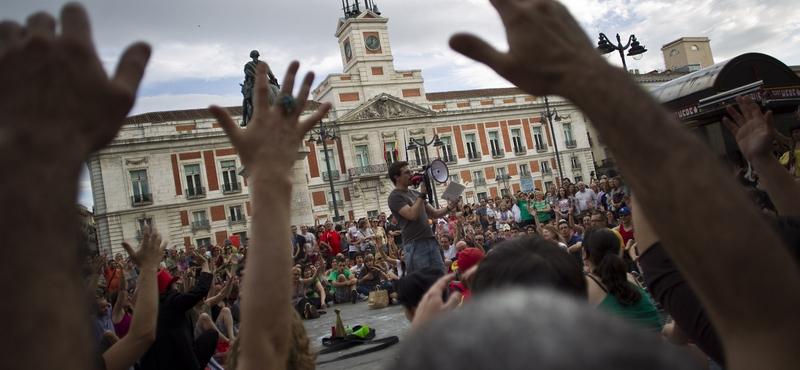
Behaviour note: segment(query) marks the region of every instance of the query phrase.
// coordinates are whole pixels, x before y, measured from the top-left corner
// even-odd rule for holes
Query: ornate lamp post
[[[337,200],[333,182],[334,178],[329,159],[329,156],[327,148],[327,140],[339,140],[339,128],[332,122],[328,122],[326,123],[320,120],[318,128],[314,128],[311,130],[309,138],[307,142],[311,143],[322,144],[325,157],[327,175],[330,188],[332,201],[334,208],[334,222],[338,222],[340,219]],[[314,137],[315,133],[317,136],[316,140]]]
[[[613,45],[604,33],[600,33],[597,49],[604,54],[607,54],[614,51],[618,51],[623,64],[623,67],[626,72],[628,71],[625,59],[624,50],[630,49],[627,55],[632,57],[636,60],[640,60],[647,49],[641,45],[633,34],[629,38],[627,44],[624,46],[622,45],[620,35],[616,33],[617,45]]]
[[[437,148],[445,145],[439,138],[437,134],[434,134],[433,139],[429,142],[427,141],[425,136],[423,136],[421,141],[417,141],[417,140],[413,138],[409,138],[409,142],[406,149],[409,150],[414,150],[420,147],[424,148],[426,164],[425,162],[424,166],[430,165],[430,157],[428,151],[428,146],[432,145]],[[432,187],[435,205],[437,209],[439,207],[437,194],[435,186]]]
[[[557,163],[559,173],[558,182],[560,184],[563,178],[562,164],[557,142],[559,141],[555,137],[555,133],[553,123],[553,118],[556,121],[561,121],[561,119],[558,115],[556,108],[551,112],[549,108],[549,101],[546,95],[545,97],[545,105],[546,111],[541,113],[541,119],[544,120],[546,119],[549,125],[550,130],[553,136],[553,142]]]

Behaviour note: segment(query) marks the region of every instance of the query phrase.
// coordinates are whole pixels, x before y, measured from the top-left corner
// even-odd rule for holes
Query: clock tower
[[[314,100],[333,103],[333,115],[341,115],[374,97],[384,93],[418,103],[425,102],[425,97],[421,70],[396,71],[394,67],[388,31],[388,18],[384,18],[372,0],[342,0],[344,16],[338,20],[334,36],[337,38],[343,67],[343,73],[329,75],[312,93]]]

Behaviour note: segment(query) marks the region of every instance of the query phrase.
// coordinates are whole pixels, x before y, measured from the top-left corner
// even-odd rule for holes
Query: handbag
[[[384,290],[377,286],[375,290],[369,293],[368,302],[368,307],[371,311],[371,309],[378,309],[387,307],[389,304],[389,300],[388,291]]]

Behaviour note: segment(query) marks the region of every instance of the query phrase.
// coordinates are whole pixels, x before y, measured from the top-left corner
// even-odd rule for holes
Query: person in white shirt
[[[579,217],[582,217],[584,213],[587,213],[594,208],[594,206],[597,202],[597,196],[595,192],[591,189],[587,189],[586,185],[582,182],[578,182],[577,186],[579,190],[575,193],[576,209],[578,212]]]

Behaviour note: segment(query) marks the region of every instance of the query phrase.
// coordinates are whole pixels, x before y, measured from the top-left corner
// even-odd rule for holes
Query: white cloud
[[[213,104],[223,106],[236,106],[242,103],[242,95],[222,95],[200,94],[161,94],[163,95],[139,97],[129,115],[134,115],[148,112],[165,111],[180,109],[190,109],[205,108]]]

